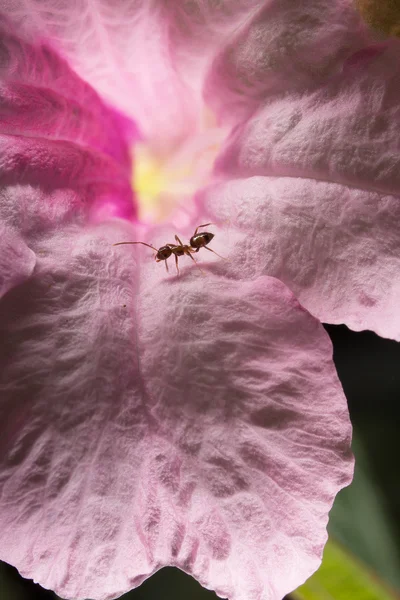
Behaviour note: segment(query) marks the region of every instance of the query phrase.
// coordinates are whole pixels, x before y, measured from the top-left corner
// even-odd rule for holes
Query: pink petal
[[[132,123],[105,105],[96,92],[73,72],[66,62],[45,44],[32,44],[22,40],[19,35],[15,34],[10,24],[4,17],[0,17],[1,55],[1,84],[0,88],[1,112],[0,132],[4,134],[37,137],[46,140],[59,140],[72,142],[104,153],[119,161],[125,168],[130,168],[131,159],[127,151],[127,142],[131,143],[135,136],[135,130]]]
[[[170,0],[165,3],[167,7],[165,15],[168,24],[171,41],[171,58],[178,67],[183,77],[192,85],[202,90],[204,77],[215,54],[223,48],[235,32],[242,27],[253,13],[258,10],[260,0],[220,0],[216,2],[205,2],[201,0],[194,0],[190,2],[177,2]]]
[[[150,3],[137,3],[121,1],[101,2],[97,0],[83,5],[67,2],[54,8],[53,0],[46,0],[39,3],[29,0],[21,7],[16,5],[9,8],[7,14],[21,31],[30,39],[45,39],[69,60],[75,70],[111,103],[137,120],[145,136],[153,133],[160,143],[170,134],[176,141],[196,122],[196,103],[186,85],[178,76],[170,60],[168,26],[161,7],[157,8]],[[160,102],[164,110],[160,111]]]
[[[400,61],[400,43],[394,40],[377,44],[365,29],[350,2],[317,0],[300,4],[285,1],[269,3],[237,36],[215,61],[208,80],[208,94],[220,112],[244,120],[234,130],[217,161],[216,174],[221,179],[241,179],[218,189],[209,206],[211,213],[228,219],[235,228],[244,222],[247,231],[236,244],[237,261],[231,265],[236,277],[242,277],[245,256],[247,273],[273,275],[285,282],[309,311],[324,322],[346,324],[356,330],[366,328],[388,337],[400,339],[398,258],[399,240],[397,195],[400,188],[400,158],[399,129],[400,70],[393,67]],[[244,237],[250,234],[253,241],[252,250]],[[277,176],[291,179],[272,180]]]
[[[129,217],[135,215],[130,184],[131,162],[128,146],[135,138],[135,129],[132,123],[107,107],[92,88],[73,73],[66,63],[44,44],[29,44],[13,34],[9,25],[4,19],[0,19],[1,53],[1,80],[0,93],[2,117],[0,121],[0,183],[5,186],[20,185],[34,186],[33,196],[56,189],[66,192],[57,196],[58,200],[63,196],[62,204],[67,197],[78,212],[84,207],[88,216],[95,218],[107,208],[107,214]],[[10,187],[5,198],[12,192]],[[76,192],[73,200],[71,191]]]
[[[34,243],[41,251],[33,278],[9,293],[1,305],[0,333],[7,342],[2,349],[0,376],[1,403],[0,556],[27,576],[67,598],[111,599],[136,586],[163,565],[175,565],[194,575],[203,585],[232,600],[278,600],[318,568],[326,538],[328,512],[337,491],[351,480],[352,466],[350,451],[351,429],[344,396],[334,368],[330,341],[320,324],[301,307],[281,282],[265,277],[239,284],[208,273],[206,278],[186,265],[180,278],[166,276],[162,266],[153,263],[150,250],[131,247],[112,248],[111,243],[137,237],[121,220],[82,230],[73,224]],[[140,256],[142,273],[139,291],[137,262]]]
[[[371,59],[349,69],[350,58],[341,72],[320,83],[318,87],[304,87],[291,94],[280,95],[269,99],[253,117],[235,131],[219,159],[217,169],[226,175],[242,176],[261,175],[282,175],[308,177],[350,184],[356,187],[398,194],[400,187],[400,144],[398,134],[400,118],[399,100],[400,96],[400,70],[392,67],[400,61],[400,42],[394,41]]]
[[[68,1],[54,5],[53,0],[26,0],[22,7],[15,3],[7,7],[7,14],[29,39],[46,39],[68,59],[76,71],[109,101],[137,121],[143,134],[162,149],[169,148],[196,127],[202,115],[202,86],[205,72],[215,52],[236,28],[242,24],[257,4],[257,0],[226,0],[216,3],[205,3],[200,0],[181,2],[171,0],[160,2],[136,2],[121,0],[94,0],[84,5]]]
[[[219,184],[211,187],[199,196],[199,210],[206,210],[209,220],[225,221],[227,230],[224,236],[224,245],[216,250],[229,256],[230,260],[223,265],[224,272],[239,280],[267,275],[277,277],[291,289],[302,304],[321,321],[339,324],[344,322],[353,330],[372,329],[382,336],[400,340],[400,316],[398,308],[400,293],[400,204],[397,197],[326,182],[297,178],[252,177]]]
[[[290,93],[295,96],[307,89],[313,90],[315,85],[322,85],[339,70],[344,58],[364,45],[368,35],[359,15],[349,0],[309,0],[305,2],[294,2],[290,0],[271,0],[261,4],[256,12],[230,38],[215,59],[209,74],[206,87],[207,99],[218,114],[226,120],[234,123],[249,117],[257,108],[273,101],[281,102]]]

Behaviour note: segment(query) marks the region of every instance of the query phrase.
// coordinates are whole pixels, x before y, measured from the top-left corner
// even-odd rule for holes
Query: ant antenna
[[[149,244],[142,242],[118,242],[120,243],[116,243],[112,245],[115,246],[127,244],[142,244],[152,249],[157,252],[159,251],[153,246]]]

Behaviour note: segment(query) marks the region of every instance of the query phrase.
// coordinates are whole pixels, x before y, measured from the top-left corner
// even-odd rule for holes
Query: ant
[[[190,239],[189,245],[183,244],[179,237],[175,234],[175,239],[178,244],[174,244],[168,243],[158,249],[151,245],[144,242],[121,242],[114,244],[114,246],[126,244],[142,244],[153,249],[156,253],[155,258],[156,262],[165,261],[166,270],[169,274],[167,259],[173,254],[175,258],[175,262],[178,275],[179,275],[178,258],[180,256],[187,255],[194,261],[197,267],[201,270],[197,262],[191,254],[198,252],[202,247],[222,258],[223,258],[213,250],[207,247],[215,235],[209,232],[198,232],[199,229],[213,224],[214,223],[206,223],[208,224],[199,225]]]

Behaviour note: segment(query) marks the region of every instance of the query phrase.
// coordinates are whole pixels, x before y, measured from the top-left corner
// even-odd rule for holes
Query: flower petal
[[[398,197],[310,179],[290,178],[252,177],[218,184],[210,187],[199,195],[199,210],[207,212],[209,220],[226,221],[228,229],[224,240],[225,248],[217,248],[218,253],[229,253],[230,261],[222,267],[233,277],[239,279],[271,275],[281,280],[291,289],[302,304],[321,321],[339,324],[344,322],[354,330],[371,329],[383,336],[400,340],[400,316],[398,308],[400,295],[400,203]]]
[[[284,0],[268,3],[223,51],[215,62],[208,79],[208,95],[222,115],[243,121],[235,128],[217,160],[215,173],[220,180],[235,178],[236,182],[220,186],[209,207],[211,215],[229,216],[234,227],[245,221],[246,230],[236,244],[238,260],[231,266],[237,277],[247,256],[247,270],[253,277],[262,273],[278,277],[290,287],[305,307],[324,322],[345,324],[356,330],[367,328],[387,337],[400,339],[398,267],[398,197],[400,186],[399,104],[400,70],[392,66],[399,64],[400,42],[393,40],[377,43],[351,4],[341,1],[314,0],[300,4]],[[252,233],[252,254],[244,237]],[[204,192],[209,201],[213,192]],[[271,177],[291,177],[276,181]]]
[[[398,136],[400,117],[399,101],[400,95],[400,69],[392,67],[400,62],[400,41],[396,40],[380,48],[374,47],[375,54],[364,52],[364,60],[353,61],[353,57],[349,57],[341,72],[320,83],[318,87],[304,87],[291,94],[284,94],[270,98],[250,120],[236,129],[219,159],[217,170],[226,176],[279,175],[309,177],[349,184],[356,187],[396,194],[400,188],[400,144]]]
[[[194,104],[186,101],[191,94],[177,74],[170,60],[168,31],[162,8],[150,3],[107,0],[80,4],[68,2],[57,2],[56,7],[52,0],[43,1],[39,4],[33,0],[29,0],[22,6],[16,4],[8,8],[7,14],[21,31],[30,39],[43,38],[65,56],[80,75],[91,84],[109,101],[139,122],[143,134],[158,133],[159,142],[168,135],[177,138],[196,120]],[[162,103],[164,110],[160,112],[160,90],[162,90]]]
[[[172,0],[145,2],[134,0],[95,0],[81,4],[66,1],[54,3],[54,0],[26,0],[21,7],[17,2],[7,7],[7,14],[28,38],[45,38],[65,56],[80,75],[93,86],[109,101],[140,123],[141,132],[162,150],[169,149],[198,125],[203,115],[202,86],[205,72],[214,54],[233,31],[243,24],[258,0],[225,0],[216,3],[199,0],[179,2]]]
[[[359,15],[352,4],[346,0],[310,0],[301,3],[290,0],[271,0],[263,3],[247,22],[226,43],[213,63],[207,79],[206,90],[208,100],[216,112],[227,121],[234,123],[248,118],[252,112],[267,101],[279,101],[290,92],[295,95],[300,91],[322,84],[337,71],[344,58],[365,44],[366,32]]]
[[[63,59],[44,43],[33,44],[21,39],[19,31],[17,35],[5,16],[0,15],[0,49],[1,63],[0,70],[1,84],[0,88],[1,110],[0,133],[5,134],[26,136],[48,140],[69,141],[106,154],[118,161],[126,168],[130,168],[131,159],[127,151],[127,144],[133,140],[136,132],[132,122],[105,105],[93,88],[77,76]]]
[[[1,303],[0,326],[3,338],[0,374],[0,423],[7,424],[1,435],[0,558],[17,566],[22,574],[68,598],[87,597],[102,600],[118,597],[164,565],[175,565],[194,575],[202,584],[233,600],[279,600],[318,567],[326,537],[327,514],[337,491],[351,480],[352,466],[350,451],[351,429],[345,399],[334,368],[330,340],[319,323],[301,307],[281,282],[267,277],[239,284],[208,274],[206,279],[186,267],[181,278],[165,277],[162,265],[142,262],[140,294],[136,258],[150,250],[126,246],[112,249],[111,243],[136,236],[127,224],[116,220],[83,230],[72,224],[40,241],[41,252],[33,278],[9,293]]]
[[[93,89],[72,72],[66,63],[44,44],[30,44],[14,34],[6,19],[0,16],[0,54],[1,58],[0,115],[0,185],[9,186],[2,201],[7,204],[14,185],[30,185],[35,202],[40,192],[45,196],[53,190],[59,190],[52,198],[52,202],[58,201],[64,204],[67,198],[76,211],[86,210],[86,218],[97,218],[105,214],[132,217],[135,213],[130,185],[131,163],[128,145],[135,137],[134,124],[106,106]]]
[[[179,530],[173,533],[177,541],[173,563],[195,576],[203,585],[232,600],[278,599],[296,587],[318,566],[326,536],[327,513],[338,486],[346,485],[352,469],[348,460],[349,427],[346,404],[331,359],[331,345],[320,325],[302,308],[283,284],[271,277],[238,283],[207,274],[208,281],[195,273],[180,283],[163,282],[149,273],[142,284],[139,306],[141,339],[143,350],[141,361],[148,397],[154,404],[163,428],[182,460],[178,487],[173,479],[168,508],[162,504],[160,527],[165,532],[166,515],[172,513],[173,493],[190,489],[191,503],[186,514],[185,535]],[[156,556],[162,547],[157,541],[154,550]],[[166,499],[169,494],[160,489],[160,498]]]
[[[204,76],[215,54],[219,52],[236,32],[245,26],[246,22],[253,13],[258,10],[260,0],[220,0],[216,2],[200,0],[185,0],[181,2],[175,2],[175,0],[166,0],[167,9],[165,15],[168,23],[171,41],[171,52],[173,60],[179,67],[182,74],[194,87],[198,87],[202,90]]]

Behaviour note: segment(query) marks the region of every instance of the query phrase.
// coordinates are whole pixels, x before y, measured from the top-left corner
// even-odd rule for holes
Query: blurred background
[[[339,494],[332,509],[329,527],[330,536],[366,567],[373,577],[381,582],[392,598],[400,598],[400,480],[398,476],[400,453],[400,344],[389,340],[382,339],[370,332],[352,332],[344,326],[325,326],[333,342],[335,364],[347,398],[354,430],[353,449],[356,459],[356,469],[353,484]],[[195,580],[177,569],[165,567],[138,588],[120,597],[125,600],[217,600],[216,594],[202,588]],[[57,600],[57,596],[28,580],[21,578],[16,569],[0,562],[0,600]],[[341,588],[334,592],[318,592],[300,597],[320,600],[356,600],[345,583]],[[383,595],[370,595],[366,587],[357,600],[380,600]],[[325,574],[322,570],[318,586],[324,585]],[[340,575],[338,567],[334,577]]]

